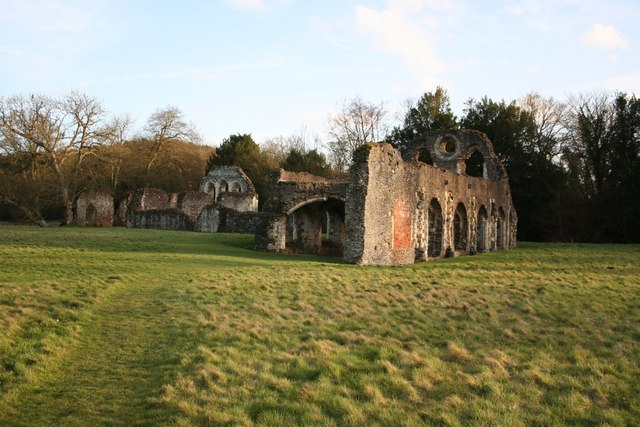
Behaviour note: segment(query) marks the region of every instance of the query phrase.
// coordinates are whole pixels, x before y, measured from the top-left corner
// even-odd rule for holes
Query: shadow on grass
[[[92,251],[110,253],[132,253],[154,255],[188,255],[214,257],[216,265],[245,265],[257,262],[262,263],[302,262],[330,264],[342,264],[342,258],[305,254],[291,254],[263,252],[254,250],[254,236],[245,234],[211,233],[201,233],[186,231],[155,230],[151,229],[69,227],[43,228],[23,226],[8,226],[0,228],[0,246],[35,247],[57,248],[85,252]]]

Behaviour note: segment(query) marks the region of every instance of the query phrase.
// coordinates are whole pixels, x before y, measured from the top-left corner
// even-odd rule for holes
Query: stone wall
[[[220,206],[216,204],[212,204],[204,207],[197,219],[194,225],[194,231],[200,232],[215,233],[219,231],[220,227]]]
[[[232,209],[227,208],[218,204],[213,204],[205,207],[200,214],[194,226],[194,231],[215,233],[216,232],[232,233],[251,234],[255,234],[259,226],[264,221],[264,214],[259,212],[242,212]]]
[[[205,206],[213,204],[213,199],[210,194],[193,191],[189,191],[177,194],[176,207],[187,216],[191,223],[195,223]]]
[[[127,227],[134,228],[151,228],[151,227],[136,225],[141,223],[141,215],[135,216],[135,214],[150,211],[165,211],[174,207],[171,202],[171,194],[159,189],[151,188],[147,188],[134,191],[127,196],[126,211],[125,218]]]
[[[174,208],[159,210],[153,210],[134,212],[129,215],[127,221],[128,227],[135,228],[160,229],[163,230],[193,230],[193,223],[186,214],[179,210]]]
[[[344,260],[352,263],[394,265],[447,256],[470,254],[483,251],[516,247],[517,217],[512,203],[507,176],[501,164],[494,162],[492,146],[483,146],[486,138],[476,132],[460,131],[454,134],[456,145],[447,149],[442,156],[458,157],[456,161],[449,159],[449,163],[440,162],[452,170],[432,166],[416,160],[407,161],[390,144],[378,144],[362,147],[356,152],[351,173],[351,182],[346,196]],[[470,150],[476,150],[485,153],[482,177],[469,176],[460,172]],[[428,143],[435,147],[442,143],[441,134],[435,134],[426,139]],[[435,163],[439,160],[439,154],[433,153]]]
[[[244,193],[234,192],[227,192],[219,195],[217,202],[222,206],[239,211],[243,212],[248,211],[257,211],[258,202],[258,198],[257,194]]]
[[[75,220],[76,224],[83,226],[96,227],[111,227],[114,222],[114,202],[111,194],[103,192],[83,192],[78,198],[76,202]]]

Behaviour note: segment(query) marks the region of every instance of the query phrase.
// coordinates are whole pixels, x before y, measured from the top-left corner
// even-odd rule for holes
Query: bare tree
[[[162,153],[166,150],[167,144],[172,141],[191,142],[199,142],[201,138],[195,129],[193,125],[189,124],[184,120],[182,112],[176,107],[169,106],[163,109],[158,110],[152,114],[148,120],[145,130],[145,137],[151,141],[151,148],[147,162],[145,166],[145,175],[148,179],[152,167]]]
[[[0,101],[0,130],[3,140],[5,154],[11,156],[28,156],[33,160],[32,167],[43,167],[34,160],[40,158],[45,160],[44,164],[52,170],[56,178],[58,192],[64,207],[64,225],[73,221],[73,201],[77,191],[78,179],[81,175],[83,165],[88,156],[92,155],[97,147],[107,140],[110,132],[106,125],[104,109],[98,100],[77,92],[72,92],[59,99],[38,95],[11,97]]]
[[[531,141],[533,150],[551,161],[557,161],[567,137],[567,129],[566,125],[569,109],[567,104],[557,101],[551,97],[546,98],[537,93],[533,92],[524,96],[518,103],[519,107],[530,114],[537,126],[536,134],[536,138]]]
[[[386,111],[382,104],[368,103],[357,97],[345,102],[340,112],[328,118],[328,130],[329,140],[327,144],[327,149],[329,153],[329,158],[335,170],[343,172],[350,166],[354,150],[364,144],[381,141],[387,133],[387,126],[385,121]]]

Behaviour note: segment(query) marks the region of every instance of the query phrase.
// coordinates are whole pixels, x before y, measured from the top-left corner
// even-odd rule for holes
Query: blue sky
[[[308,134],[326,135],[326,118],[339,109],[343,101],[357,96],[368,102],[384,103],[392,119],[407,101],[441,85],[449,91],[455,112],[461,113],[467,98],[517,99],[532,91],[563,100],[570,94],[605,89],[640,94],[640,4],[635,0],[522,0],[500,1],[444,0],[224,0],[194,1],[136,0],[0,0],[0,96],[35,93],[56,96],[75,89],[101,99],[110,113],[132,115],[139,130],[153,111],[170,105],[180,108],[209,144],[217,145],[232,133],[251,133],[256,141],[298,133],[305,126]]]

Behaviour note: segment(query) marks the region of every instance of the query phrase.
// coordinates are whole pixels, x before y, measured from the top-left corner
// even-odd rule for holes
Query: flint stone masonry
[[[235,166],[219,166],[208,172],[201,182],[200,187],[200,192],[209,194],[214,202],[218,203],[222,206],[239,211],[258,211],[258,197],[252,182],[240,168]]]
[[[161,210],[154,210],[135,212],[128,218],[128,226],[134,228],[160,229],[163,230],[193,230],[193,223],[186,214],[179,210],[174,208]]]
[[[191,223],[195,223],[204,208],[213,203],[213,199],[210,194],[193,191],[184,192],[177,195],[176,206],[181,212],[185,214]]]
[[[256,249],[278,252],[285,251],[324,253],[331,249],[342,254],[345,262],[361,264],[396,265],[444,257],[465,255],[492,250],[513,248],[516,244],[517,217],[511,198],[507,174],[495,153],[492,144],[484,134],[469,129],[433,133],[411,145],[403,155],[387,143],[366,145],[356,150],[349,180],[331,180],[311,175],[282,171],[271,181],[270,198],[264,206],[264,221],[256,232]],[[424,163],[421,159],[431,159],[433,164]]]
[[[227,208],[218,204],[213,204],[205,207],[201,212],[194,226],[194,231],[214,233],[218,232],[227,233],[256,234],[259,225],[263,222],[264,214],[261,212],[240,212],[236,210]]]
[[[83,192],[77,199],[76,204],[75,221],[77,225],[92,227],[111,227],[114,222],[114,207],[113,198],[110,193],[100,192]]]
[[[168,230],[190,230],[202,232],[222,232],[255,234],[258,224],[262,222],[262,214],[254,211],[240,211],[227,207],[221,203],[214,203],[212,194],[192,191],[171,194],[158,189],[139,189],[131,193],[121,202],[118,211],[118,216],[127,227],[138,228],[148,228]],[[239,193],[228,193],[232,197],[236,195],[243,196]],[[253,188],[251,182],[246,188]],[[221,196],[227,196],[224,192]]]

